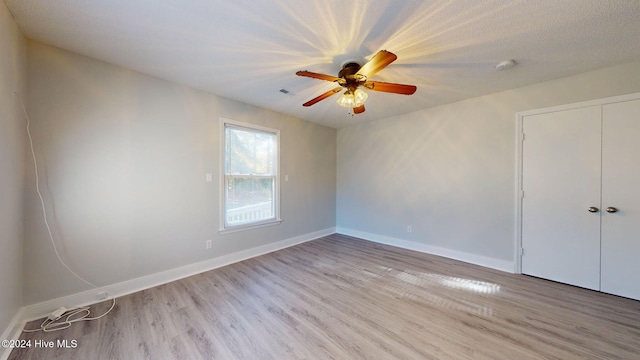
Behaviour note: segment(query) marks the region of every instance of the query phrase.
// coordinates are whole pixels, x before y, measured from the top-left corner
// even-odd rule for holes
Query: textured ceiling
[[[640,59],[640,1],[611,0],[463,1],[383,0],[81,0],[4,0],[27,38],[222,96],[335,127],[383,118],[468,98]],[[365,61],[382,48],[398,55],[398,60],[374,76],[372,80],[411,84],[419,88],[413,96],[407,96],[369,91],[366,113],[353,116],[335,103],[336,96],[305,109],[300,104],[336,86],[329,82],[294,76],[297,70],[307,70],[336,76],[342,63],[348,60]],[[495,63],[514,58],[519,65],[503,73],[492,70]],[[287,96],[280,89],[291,91]]]

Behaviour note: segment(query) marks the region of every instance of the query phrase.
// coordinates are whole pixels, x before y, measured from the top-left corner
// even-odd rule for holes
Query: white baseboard
[[[406,249],[435,255],[444,257],[469,263],[485,267],[512,273],[514,272],[514,262],[459,251],[415,242],[355,230],[337,227],[337,233],[355,237],[374,242]]]
[[[234,263],[320,238],[335,233],[336,228],[329,228],[272,243],[226,255],[141,277],[102,287],[98,290],[90,290],[43,302],[27,306],[22,309],[20,321],[23,327],[26,322],[45,317],[53,311],[61,306],[72,308],[90,305],[100,301],[97,296],[100,291],[107,291],[112,297],[118,297],[167,283]]]
[[[22,319],[24,310],[24,308],[20,308],[16,314],[13,318],[9,325],[4,331],[0,337],[0,340],[5,340],[18,339],[22,331],[23,327],[23,323]],[[0,360],[7,360],[12,350],[11,348],[0,347]]]

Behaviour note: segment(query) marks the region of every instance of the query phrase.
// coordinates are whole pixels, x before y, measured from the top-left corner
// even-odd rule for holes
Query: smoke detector
[[[502,71],[507,70],[511,68],[517,64],[515,60],[511,59],[510,60],[506,60],[499,63],[494,66],[494,70],[497,71]]]

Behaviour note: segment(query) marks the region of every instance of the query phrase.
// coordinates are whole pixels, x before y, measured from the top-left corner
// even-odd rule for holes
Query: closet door
[[[529,116],[523,117],[523,129],[525,136],[523,143],[523,183],[524,197],[522,203],[522,273],[595,290],[600,289],[600,247],[601,141],[601,106],[590,107]]]
[[[606,105],[603,106],[603,145],[602,204],[603,208],[602,219],[602,266],[601,291],[640,300],[640,236],[640,100],[636,100]],[[617,212],[606,212],[607,207],[617,208]]]

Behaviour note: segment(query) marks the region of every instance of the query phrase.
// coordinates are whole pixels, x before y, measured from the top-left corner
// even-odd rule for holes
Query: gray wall
[[[24,97],[25,82],[26,42],[15,23],[4,2],[0,2],[0,334],[6,329],[14,316],[22,305],[22,270],[23,206],[24,169],[26,137],[25,129],[26,123],[20,106],[14,92],[19,92]]]
[[[636,92],[640,92],[640,62],[605,69],[476,98],[365,124],[343,128],[338,131],[338,166],[337,221],[338,231],[355,231],[501,260],[512,261],[514,256],[515,176],[516,143],[515,138],[515,113],[520,111]],[[405,231],[408,225],[412,225],[412,233]]]
[[[29,42],[27,71],[28,107],[34,126],[33,134],[42,178],[42,185],[53,231],[62,255],[74,269],[99,286],[111,284],[317,231],[335,227],[336,171],[336,130],[178,85],[35,42]],[[219,117],[276,128],[281,130],[281,173],[289,175],[290,181],[282,182],[281,205],[282,224],[219,236]],[[53,254],[33,186],[33,173],[27,170],[25,258],[29,263],[25,281],[25,305],[87,290],[88,286],[71,276],[58,262]],[[205,250],[206,239],[213,239],[213,250]],[[214,173],[214,182],[205,182],[205,173]]]

